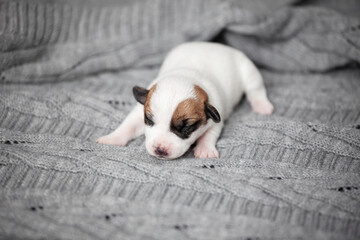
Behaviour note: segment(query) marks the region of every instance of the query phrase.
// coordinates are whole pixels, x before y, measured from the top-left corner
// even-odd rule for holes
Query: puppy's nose
[[[166,157],[168,154],[167,150],[164,148],[160,147],[156,147],[155,150],[155,154],[161,157]]]

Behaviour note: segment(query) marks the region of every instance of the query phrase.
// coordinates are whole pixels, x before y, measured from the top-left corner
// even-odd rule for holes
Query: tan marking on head
[[[206,122],[206,116],[204,110],[204,109],[196,99],[190,98],[179,103],[173,114],[172,119],[172,124],[176,125],[180,125],[181,124],[183,120],[188,119],[188,124],[190,125],[194,123],[199,120],[201,120],[201,122]]]
[[[188,119],[188,125],[190,125],[200,120],[202,124],[206,124],[207,120],[207,118],[205,112],[205,105],[204,105],[208,100],[208,96],[206,92],[201,88],[195,84],[194,89],[196,97],[197,98],[189,98],[179,103],[173,114],[172,118],[171,123],[176,126],[181,124],[183,120]]]
[[[208,102],[208,96],[206,92],[200,87],[197,85],[195,85],[194,88],[197,99],[203,104],[205,104],[205,102]]]
[[[156,89],[156,84],[154,84],[150,89],[147,95],[146,100],[144,104],[144,108],[145,114],[150,115],[151,115],[151,110],[150,101],[153,94]]]

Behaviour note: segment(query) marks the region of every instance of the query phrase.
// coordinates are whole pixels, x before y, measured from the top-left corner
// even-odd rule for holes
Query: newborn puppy
[[[161,68],[158,76],[147,89],[136,86],[132,90],[138,104],[115,131],[98,139],[97,143],[119,145],[124,146],[132,139],[144,133],[146,137],[146,149],[150,154],[159,158],[174,159],[183,155],[196,140],[197,142],[194,152],[196,158],[218,158],[219,154],[215,146],[222,129],[225,119],[227,119],[234,107],[240,100],[244,91],[254,111],[260,114],[272,114],[274,107],[268,100],[261,75],[255,65],[241,51],[216,43],[194,42],[183,44],[177,47],[168,54]]]

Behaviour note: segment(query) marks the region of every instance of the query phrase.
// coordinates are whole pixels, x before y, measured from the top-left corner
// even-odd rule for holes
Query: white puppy
[[[183,44],[172,50],[166,58],[161,68],[158,76],[147,89],[135,86],[133,92],[138,104],[115,131],[98,139],[99,143],[125,146],[132,139],[144,133],[146,137],[146,148],[149,153],[159,158],[173,159],[182,156],[196,140],[197,142],[194,151],[195,157],[202,158],[217,158],[219,154],[215,146],[222,129],[224,120],[228,118],[235,105],[239,102],[244,92],[254,111],[260,114],[272,114],[274,107],[268,100],[261,75],[253,63],[241,51],[216,43],[194,42]]]

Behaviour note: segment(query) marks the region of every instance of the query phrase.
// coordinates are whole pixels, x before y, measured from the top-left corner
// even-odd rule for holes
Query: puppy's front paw
[[[109,134],[110,135],[103,136],[97,139],[96,142],[102,144],[115,145],[122,146],[126,146],[126,145],[128,141],[126,139]]]
[[[218,158],[219,156],[219,154],[215,146],[197,145],[194,150],[194,154],[196,158]]]
[[[272,114],[274,110],[274,106],[267,100],[260,99],[258,100],[252,101],[251,104],[252,107],[255,112],[260,114],[263,115],[268,115]]]

